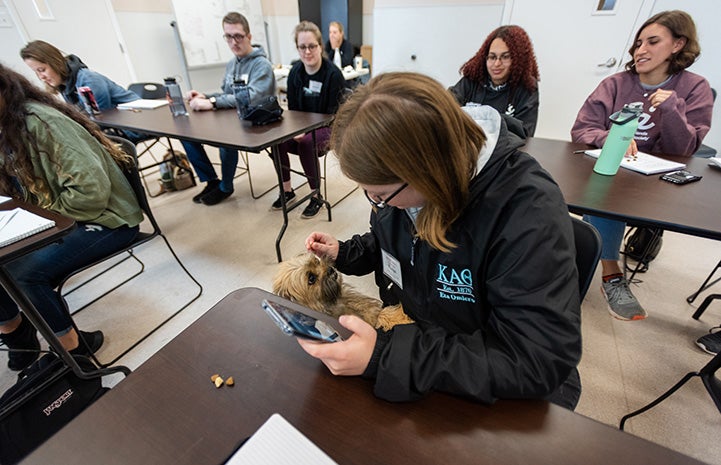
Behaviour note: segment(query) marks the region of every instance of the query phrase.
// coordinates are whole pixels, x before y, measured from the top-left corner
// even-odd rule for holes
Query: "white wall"
[[[94,1],[92,9],[105,18],[87,26],[78,18],[77,11],[89,8],[85,0],[47,0],[57,17],[56,22],[42,23],[33,18],[29,0],[3,0],[0,4],[0,60],[28,76],[33,76],[19,58],[18,51],[28,40],[43,39],[54,43],[70,53],[77,53],[93,68],[126,86],[132,78],[138,81],[160,81],[166,76],[182,74],[181,60],[169,23],[173,17],[170,0],[113,0],[115,14],[112,19],[104,9],[107,1]],[[511,21],[514,0],[454,0],[452,4],[429,0],[364,0],[364,44],[373,45],[374,73],[392,70],[413,70],[429,74],[448,86],[458,81],[458,68],[475,53],[485,37],[493,28]],[[563,30],[563,21],[573,21],[562,14],[564,1],[585,2],[590,10],[598,0],[561,0],[549,3],[548,14],[540,16],[533,22],[540,25],[532,38],[537,52],[542,79],[542,103],[567,98],[567,86],[573,86],[573,69],[587,44],[600,41],[604,37],[566,37],[567,41],[579,50],[575,53],[547,53],[560,48],[556,36],[544,37],[543,31]],[[704,75],[717,90],[721,90],[721,29],[717,26],[721,13],[721,2],[714,0],[644,0],[643,14],[678,8],[689,12],[697,23],[702,47],[702,57],[690,70]],[[288,63],[297,57],[291,34],[297,22],[297,2],[284,0],[262,0],[269,43],[269,52],[274,63]],[[222,66],[191,71],[192,87],[201,90],[214,90],[218,88],[223,70]],[[552,107],[541,107],[540,120],[550,121],[548,128],[537,136],[568,134],[567,122],[556,122]],[[717,99],[714,112],[714,124],[704,143],[721,149],[721,99]],[[552,67],[568,68],[568,82],[560,86],[543,81],[544,70]],[[128,65],[116,54],[121,43],[127,51]],[[19,6],[20,13],[13,10],[13,2]],[[639,25],[645,18],[638,18],[634,24]],[[117,21],[117,34],[111,21]],[[97,31],[98,24],[103,24],[103,30]]]
[[[38,82],[34,74],[23,62],[19,55],[19,51],[27,42],[25,35],[17,21],[13,10],[3,2],[0,5],[0,44],[3,44],[0,48],[0,62],[18,72],[26,76],[34,82]]]
[[[501,24],[504,5],[502,0],[496,3],[431,5],[420,2],[414,5],[398,5],[398,1],[376,0],[373,18],[373,74],[390,71],[413,71],[430,75],[447,87],[457,82],[460,77],[458,70],[469,58],[473,56],[488,34]]]

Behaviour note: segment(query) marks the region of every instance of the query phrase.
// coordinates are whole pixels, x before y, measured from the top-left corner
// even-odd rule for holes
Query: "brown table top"
[[[453,463],[458,464],[603,464],[614,463],[697,464],[701,462],[543,401],[501,401],[490,407],[438,393],[413,403],[390,403],[374,397],[372,382],[356,377],[335,377],[318,361],[301,350],[294,338],[284,336],[260,308],[260,301],[271,294],[255,288],[235,290],[25,460],[24,464],[65,464],[74,463],[133,464],[137,463],[202,465],[223,463],[238,443],[258,429],[274,413],[279,413],[341,465]],[[235,377],[235,386],[216,389],[209,377],[216,373]]]
[[[55,221],[55,226],[53,227],[3,247],[0,247],[0,263],[4,264],[29,252],[40,248],[58,240],[58,238],[70,232],[75,226],[75,221],[72,219],[27,203],[11,200],[4,202],[0,203],[0,210],[11,210],[17,208],[21,208],[41,216]]]
[[[133,111],[112,109],[92,118],[101,126],[147,133],[155,136],[176,138],[218,146],[232,147],[247,151],[256,152],[298,135],[329,124],[333,120],[333,115],[285,110],[281,121],[262,126],[252,126],[250,122],[240,120],[235,109],[196,112],[191,110],[188,116],[173,117],[167,106],[150,110]]]
[[[530,138],[522,149],[538,160],[542,167],[548,171],[560,186],[570,211],[580,214],[587,213],[626,221],[630,224],[660,227],[664,229],[714,239],[721,239],[721,170],[710,167],[706,159],[695,157],[662,157],[687,164],[688,171],[704,177],[700,181],[684,185],[677,185],[660,180],[658,175],[647,175],[621,168],[615,176],[605,176],[592,172],[596,159],[583,154],[573,154],[575,150],[588,149],[587,145],[540,138]]]

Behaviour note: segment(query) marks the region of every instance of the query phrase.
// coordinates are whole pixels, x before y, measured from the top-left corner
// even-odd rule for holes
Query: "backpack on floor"
[[[15,463],[19,461],[59,430],[92,403],[110,389],[103,387],[100,377],[87,380],[79,378],[55,353],[45,355],[18,374],[18,381],[0,397],[0,463],[5,465]],[[76,358],[81,368],[90,370],[95,368],[86,358]]]
[[[623,252],[624,256],[624,264],[629,271],[633,270],[626,262],[627,258],[635,261],[640,264],[638,271],[642,273],[648,270],[650,262],[654,260],[660,251],[663,240],[662,238],[663,230],[658,228],[638,227],[634,227],[629,229],[625,236],[625,243]],[[648,250],[646,257],[643,257],[644,251]]]
[[[186,154],[176,150],[174,152],[178,163],[177,167],[173,161],[173,152],[169,151],[163,156],[163,162],[159,167],[161,175],[160,181],[161,189],[159,193],[183,190],[195,185],[192,169]]]

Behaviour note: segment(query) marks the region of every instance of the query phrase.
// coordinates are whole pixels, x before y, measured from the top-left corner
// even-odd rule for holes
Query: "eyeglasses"
[[[232,42],[230,41],[238,42],[238,43],[242,41],[246,38],[246,35],[240,34],[224,34],[223,37],[227,42]]]
[[[365,195],[369,202],[375,207],[379,209],[385,208],[390,200],[391,200],[407,187],[409,183],[404,183],[401,187],[384,199],[378,197],[381,201],[374,201],[365,189],[364,190]]]
[[[507,64],[511,61],[511,57],[510,53],[507,52],[500,55],[501,56],[494,54],[489,54],[487,58],[487,62],[492,63],[498,60],[502,63]]]
[[[303,45],[297,46],[297,48],[301,53],[305,53],[307,51],[314,52],[317,47],[318,49],[319,45],[320,44],[312,44],[308,45]]]

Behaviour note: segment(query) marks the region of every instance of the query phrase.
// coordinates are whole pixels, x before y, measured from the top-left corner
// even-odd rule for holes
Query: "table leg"
[[[271,151],[274,165],[277,176],[279,189],[279,199],[280,199],[283,217],[283,223],[278,234],[275,245],[277,257],[279,264],[282,260],[282,256],[280,247],[280,243],[288,225],[288,211],[285,199],[279,154],[279,148],[277,143],[271,147]]]

